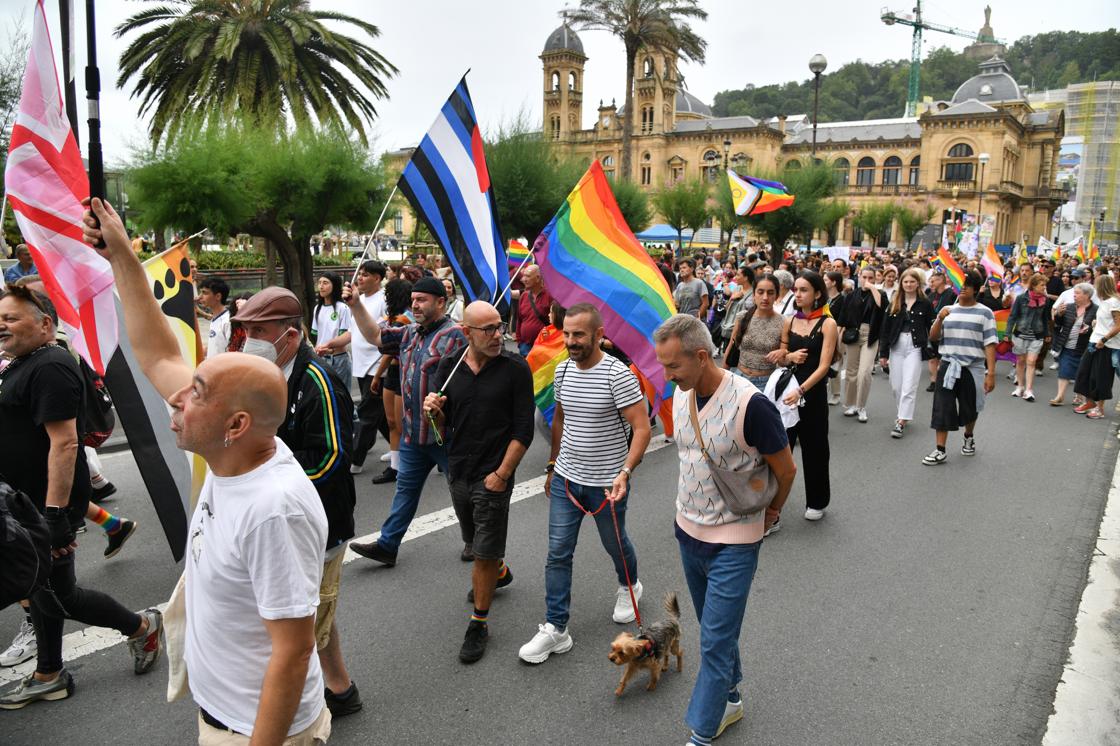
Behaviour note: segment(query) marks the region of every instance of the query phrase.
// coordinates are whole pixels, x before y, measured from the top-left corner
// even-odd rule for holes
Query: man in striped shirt
[[[936,449],[923,459],[925,465],[939,465],[947,462],[946,447],[948,432],[964,427],[964,438],[960,454],[973,457],[976,451],[974,434],[976,421],[983,408],[985,395],[993,390],[995,385],[995,349],[997,342],[996,323],[991,309],[977,303],[977,297],[984,283],[983,275],[973,269],[967,273],[956,304],[943,308],[932,326],[929,336],[931,340],[940,340],[939,348],[941,360],[936,376],[931,427],[936,431]]]
[[[618,586],[612,618],[617,623],[628,623],[636,618],[628,586],[632,582],[635,601],[641,596],[642,588],[637,575],[636,555],[624,528],[630,475],[640,462],[650,439],[650,422],[641,390],[634,374],[618,359],[603,352],[600,346],[604,333],[601,315],[593,305],[580,302],[567,310],[562,330],[569,358],[557,367],[554,384],[556,406],[552,426],[552,448],[546,492],[550,495],[549,540],[546,568],[546,620],[532,640],[520,648],[519,657],[529,663],[542,663],[553,653],[565,653],[574,645],[568,629],[573,557],[583,516],[593,515],[602,545],[614,562]],[[617,517],[617,536],[612,515]]]

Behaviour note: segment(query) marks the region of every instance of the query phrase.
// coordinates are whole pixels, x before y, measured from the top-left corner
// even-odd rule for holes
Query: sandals
[[[1103,411],[1099,408],[1093,408],[1086,413],[1087,418],[1092,419],[1100,419],[1105,417]]]
[[[1062,400],[1056,398],[1049,400],[1049,404],[1056,407],[1065,405]]]

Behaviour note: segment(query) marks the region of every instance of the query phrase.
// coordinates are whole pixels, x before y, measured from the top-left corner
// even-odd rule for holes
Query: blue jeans
[[[566,629],[569,620],[573,558],[584,513],[577,508],[566,496],[564,478],[555,474],[551,480],[549,526],[549,542],[545,573],[546,591],[546,620],[560,630]],[[638,581],[636,555],[625,529],[625,515],[628,493],[614,505],[623,546],[620,553],[609,506],[605,506],[594,518],[601,542],[614,563],[618,584],[624,588],[626,584],[626,568],[633,583]],[[604,487],[587,486],[567,480],[567,487],[575,499],[587,510],[593,512],[604,502]]]
[[[739,645],[739,639],[748,596],[757,564],[760,543],[740,545],[727,545],[714,554],[701,554],[681,541],[680,550],[684,574],[700,626],[700,666],[686,715],[686,724],[698,735],[711,738],[715,736],[724,713],[729,694],[742,680]]]
[[[398,551],[406,531],[415,515],[426,479],[433,466],[438,466],[447,474],[447,453],[446,446],[431,445],[413,445],[402,441],[399,453],[399,464],[396,489],[389,516],[381,526],[381,533],[378,543],[385,550],[394,554]]]

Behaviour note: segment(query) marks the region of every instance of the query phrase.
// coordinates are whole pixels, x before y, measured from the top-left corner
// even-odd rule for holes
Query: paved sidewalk
[[[1107,503],[1089,569],[1087,582],[1076,617],[1076,631],[1056,694],[1052,713],[1042,743],[1046,746],[1109,746],[1120,743],[1120,458],[1113,474]]]

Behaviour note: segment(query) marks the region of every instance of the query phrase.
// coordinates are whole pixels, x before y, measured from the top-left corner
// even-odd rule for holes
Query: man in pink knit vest
[[[776,522],[797,473],[783,424],[775,405],[745,378],[737,377],[716,365],[712,357],[713,345],[708,328],[697,317],[677,313],[654,331],[655,351],[668,379],[678,386],[674,399],[675,438],[681,462],[675,528],[685,577],[701,629],[701,664],[686,715],[686,724],[693,730],[688,744],[707,746],[731,724],[742,719],[744,710],[738,686],[742,678],[739,653],[740,631],[765,529]],[[767,509],[744,517],[730,511],[715,485],[701,450],[690,408],[694,397],[700,434],[712,459],[726,468],[738,471],[753,468],[769,469],[770,474],[750,482],[763,496],[771,496]]]

